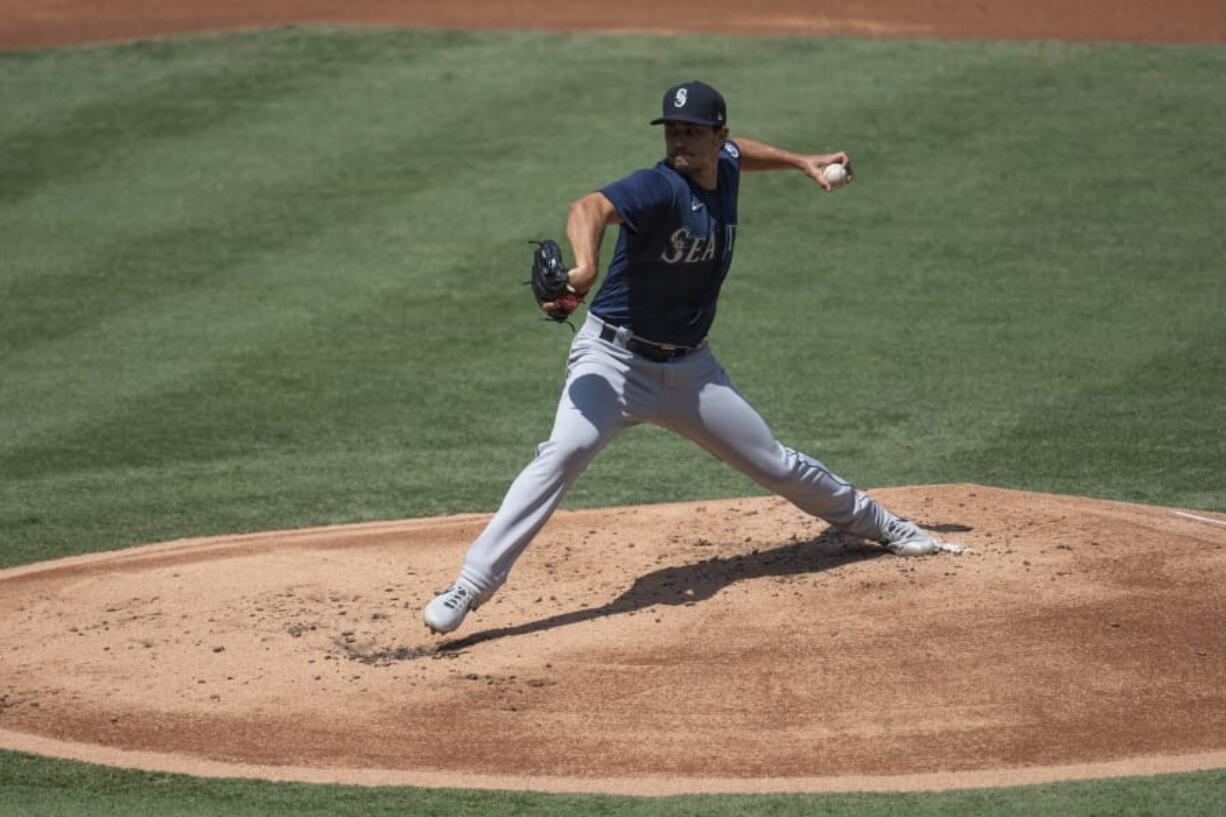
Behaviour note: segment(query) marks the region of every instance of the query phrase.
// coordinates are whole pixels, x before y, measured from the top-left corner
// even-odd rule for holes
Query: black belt
[[[626,338],[624,342],[618,341],[617,336],[617,328],[608,324],[604,324],[601,329],[600,336],[602,340],[612,342],[623,347],[632,352],[655,362],[667,362],[684,356],[697,350],[696,348],[654,343],[633,337]]]

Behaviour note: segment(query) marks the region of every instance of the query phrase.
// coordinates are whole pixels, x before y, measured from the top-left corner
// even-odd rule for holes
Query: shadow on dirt
[[[818,573],[861,561],[889,555],[884,549],[853,537],[827,530],[817,538],[768,550],[758,550],[727,557],[718,557],[686,565],[667,567],[639,577],[624,593],[603,606],[577,610],[514,626],[483,631],[438,645],[437,654],[455,653],[489,641],[534,633],[605,617],[640,611],[658,605],[674,606],[695,604],[711,598],[724,589],[739,581],[765,577],[779,577]]]
[[[460,639],[411,647],[401,646],[389,649],[374,649],[372,645],[358,645],[337,641],[337,650],[351,660],[381,666],[424,658],[453,658],[470,648],[490,641],[535,633],[615,615],[634,613],[658,605],[673,606],[692,605],[706,600],[739,581],[765,577],[781,577],[818,573],[862,561],[888,556],[887,550],[857,538],[828,529],[816,538],[763,551],[758,548],[746,553],[664,568],[641,576],[619,597],[600,607],[584,608],[509,627],[480,631]],[[957,523],[921,524],[924,529],[940,534],[972,531],[972,527]]]
[[[951,523],[944,523],[932,525],[921,524],[920,527],[936,533],[960,533],[971,532],[975,528],[963,524]]]

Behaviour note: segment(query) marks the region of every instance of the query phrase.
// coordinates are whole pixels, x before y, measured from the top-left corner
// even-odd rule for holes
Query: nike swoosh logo
[[[691,207],[692,211],[697,211],[703,207],[703,203],[699,202],[692,202]]]

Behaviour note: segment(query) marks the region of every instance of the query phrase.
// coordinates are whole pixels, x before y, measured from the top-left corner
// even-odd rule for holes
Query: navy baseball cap
[[[685,122],[713,126],[724,126],[727,118],[725,102],[722,96],[712,86],[699,81],[692,81],[671,87],[665,92],[662,103],[662,115],[649,124],[656,125],[668,122]]]

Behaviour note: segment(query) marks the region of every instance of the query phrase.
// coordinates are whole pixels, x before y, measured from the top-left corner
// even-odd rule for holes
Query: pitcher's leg
[[[435,633],[448,633],[459,627],[469,610],[477,608],[504,583],[512,566],[559,505],[571,485],[598,452],[626,423],[611,382],[598,374],[589,372],[570,377],[563,391],[550,438],[538,446],[536,455],[512,483],[499,509],[469,549],[457,581],[427,605],[423,613],[426,625]]]
[[[560,398],[553,429],[549,439],[538,446],[535,456],[512,483],[499,509],[467,553],[460,577],[484,598],[501,586],[515,561],[557,508],[572,484],[594,457],[626,423],[614,383],[601,373],[579,372],[568,381]]]
[[[832,472],[819,460],[780,444],[760,415],[734,387],[720,370],[716,375],[699,386],[675,407],[663,424],[691,439],[773,492],[784,497],[803,510],[857,536],[874,540],[882,539],[892,515],[875,500]]]

